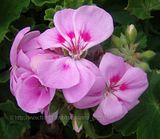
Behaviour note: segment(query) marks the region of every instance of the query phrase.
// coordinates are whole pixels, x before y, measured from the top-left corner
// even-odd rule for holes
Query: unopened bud
[[[155,56],[156,53],[154,51],[148,50],[146,51],[142,53],[141,52],[141,57],[146,60],[150,60],[151,59]]]
[[[128,45],[127,39],[125,35],[122,33],[121,34],[120,39],[123,45]]]
[[[125,34],[127,38],[130,43],[134,43],[136,39],[137,35],[137,31],[134,25],[132,24],[128,26],[126,30]]]
[[[114,48],[110,49],[110,52],[114,53],[112,54],[120,55],[121,53],[117,48]]]
[[[123,44],[120,38],[114,35],[112,35],[112,42],[114,46],[118,48],[122,47]]]
[[[73,117],[72,122],[73,129],[78,133],[82,130],[82,124],[79,119],[78,119],[75,117]],[[80,121],[77,121],[78,120]]]

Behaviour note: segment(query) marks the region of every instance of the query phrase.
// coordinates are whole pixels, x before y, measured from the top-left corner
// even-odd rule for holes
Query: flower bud
[[[148,64],[149,63],[144,62],[141,62],[137,63],[134,65],[144,70],[145,71],[150,71],[151,70]]]
[[[126,30],[125,34],[127,38],[130,43],[134,43],[136,39],[137,35],[137,31],[134,25],[132,24],[128,26]]]
[[[114,35],[112,35],[112,42],[114,46],[118,48],[122,47],[123,44],[120,38]]]
[[[151,59],[155,56],[156,53],[154,51],[148,50],[146,51],[142,53],[141,52],[141,57],[146,60],[150,60]]]
[[[73,129],[77,132],[75,133],[79,133],[82,129],[82,126],[83,128],[81,121],[80,123],[80,120],[75,117],[73,117],[72,122]],[[78,119],[79,121],[77,121]]]
[[[110,49],[110,52],[114,53],[112,54],[120,55],[121,53],[117,48],[114,48]]]
[[[122,33],[121,32],[120,39],[121,41],[124,46],[128,45],[127,39],[125,35]]]

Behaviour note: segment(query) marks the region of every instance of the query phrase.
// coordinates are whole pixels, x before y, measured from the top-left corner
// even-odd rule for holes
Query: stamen
[[[67,51],[69,51],[70,56],[72,56],[74,58],[78,58],[76,57],[80,58],[80,57],[83,52],[84,48],[86,48],[88,44],[88,42],[91,38],[90,34],[88,32],[84,32],[79,34],[78,38],[76,38],[74,32],[70,31],[72,32],[70,32],[67,34],[70,39],[69,41],[68,39],[68,41],[63,38],[64,37],[59,34],[57,34],[58,38],[58,42],[62,44]]]
[[[120,79],[120,78],[117,74],[115,77],[114,75],[106,85],[106,93],[107,91],[106,95],[108,95],[110,93],[115,94],[112,92],[119,91],[117,90],[123,91],[127,89],[128,89],[128,88],[127,84],[123,83],[124,84],[117,84],[117,83]]]

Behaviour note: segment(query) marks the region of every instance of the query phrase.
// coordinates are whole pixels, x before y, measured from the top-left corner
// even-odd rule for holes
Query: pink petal
[[[20,43],[21,49],[25,52],[40,48],[40,45],[38,43],[37,38],[40,34],[40,32],[38,31],[33,31],[28,33],[24,36],[24,37]]]
[[[40,63],[37,70],[38,75],[42,81],[43,81],[46,86],[53,88],[61,89],[65,88],[69,88],[78,84],[80,80],[80,77],[79,72],[76,65],[75,61],[69,57],[64,57],[54,60],[48,60]]]
[[[38,41],[42,48],[45,49],[51,48],[64,47],[60,44],[63,43],[65,40],[57,30],[56,28],[51,28],[53,29],[48,29],[41,34],[38,38]]]
[[[39,54],[43,54],[47,53],[48,51],[48,50],[39,49],[35,49],[30,51],[25,52],[25,54],[30,58],[28,59],[33,59],[31,58]],[[46,51],[47,51],[47,52],[46,52]]]
[[[30,69],[30,68],[29,64],[30,60],[25,53],[21,50],[20,51],[18,54],[17,59],[17,65],[21,67]]]
[[[31,113],[35,113],[39,112],[49,104],[52,100],[55,94],[55,89],[45,88],[47,87],[42,86],[37,76],[32,75],[27,78],[23,80],[23,81],[19,87],[16,94],[16,99],[18,104],[21,108],[23,110],[26,112]]]
[[[89,42],[89,43],[86,49],[87,49],[98,44],[102,42],[111,36],[111,35],[113,31],[113,21],[111,15],[104,10],[96,6],[83,6],[79,8],[75,11],[73,18],[74,27],[76,36],[77,39],[80,34],[81,34],[81,36],[84,40],[85,41]]]
[[[112,81],[116,82],[122,77],[125,72],[126,68],[124,61],[121,57],[114,55],[110,53],[106,53],[103,57],[102,59],[99,67],[102,74],[104,78],[108,83],[108,81]]]
[[[58,31],[66,40],[70,41],[71,38],[74,38],[74,32],[73,25],[72,21],[73,15],[75,12],[75,10],[71,9],[66,9],[56,12],[55,16],[54,17],[54,23]]]
[[[94,84],[86,96],[79,101],[73,104],[76,108],[82,109],[89,108],[93,107],[99,104],[101,101],[103,97],[103,93],[102,91],[105,87],[105,83],[103,79],[104,78],[98,77],[97,77],[95,82]]]
[[[117,121],[124,117],[127,112],[128,112],[124,105],[113,95],[108,95],[101,103],[98,107],[96,111],[95,111],[93,115],[102,125],[106,125]]]
[[[56,54],[53,52],[51,53],[49,53],[37,54],[31,58],[30,66],[32,70],[36,73],[37,73],[37,71],[39,64],[46,61],[47,60],[51,60],[56,59],[61,57],[61,56]]]
[[[74,103],[80,101],[89,91],[92,87],[95,81],[95,76],[89,69],[85,67],[86,66],[82,64],[81,61],[76,61],[77,66],[80,74],[80,80],[78,84],[72,87],[67,89],[63,89],[63,92],[64,96],[69,103]],[[76,75],[75,76],[76,78]]]
[[[124,104],[128,111],[135,107],[135,106],[139,104],[139,100],[137,100],[135,101],[130,103],[126,102],[123,102],[123,104]]]
[[[116,96],[124,101],[129,102],[133,102],[137,100],[138,100],[138,99],[146,89],[148,86],[147,74],[142,70],[139,68],[129,68],[118,83],[116,84],[120,85],[124,84],[126,85],[126,89],[124,90],[120,90],[113,93],[116,95]]]
[[[29,73],[31,72],[29,72],[25,69],[21,67],[20,68],[14,67],[11,69],[10,76],[10,87],[11,93],[15,96],[16,95],[18,84],[17,86],[18,82],[21,82],[21,79],[26,77],[31,74]]]
[[[20,43],[25,34],[30,31],[30,27],[27,27],[25,28],[18,32],[18,33],[15,38],[11,48],[10,55],[10,61],[12,66],[16,64],[17,54],[17,50]]]
[[[100,71],[98,67],[93,63],[90,61],[85,59],[81,59],[81,63],[92,72],[97,76],[102,76]]]

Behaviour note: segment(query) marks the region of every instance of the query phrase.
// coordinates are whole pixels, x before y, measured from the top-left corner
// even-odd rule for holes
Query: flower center
[[[70,38],[68,39],[67,40],[63,38],[60,34],[58,34],[58,38],[57,38],[58,40],[61,44],[68,52],[69,55],[75,59],[80,59],[81,56],[85,50],[84,50],[87,46],[90,40],[91,40],[91,36],[90,36],[89,32],[85,32],[79,33],[78,39],[77,36],[76,38],[74,32],[70,32],[66,34],[68,35],[67,36]]]
[[[124,90],[128,89],[128,85],[126,83],[118,84],[118,82],[120,79],[120,77],[118,76],[113,76],[110,80],[106,85],[106,95],[108,95],[112,93],[112,94],[116,91],[126,91]]]

